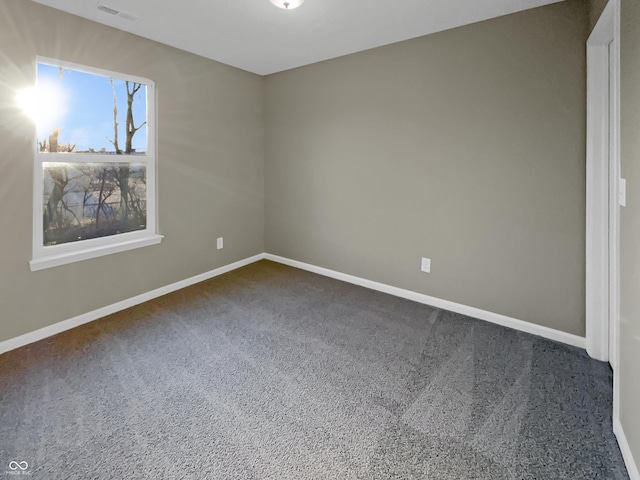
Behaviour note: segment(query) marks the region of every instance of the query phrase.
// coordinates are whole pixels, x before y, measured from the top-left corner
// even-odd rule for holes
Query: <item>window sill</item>
[[[61,253],[34,258],[29,263],[31,271],[36,271],[89,259],[143,247],[160,243],[164,236],[155,234],[139,238],[133,239],[96,247],[71,252]]]

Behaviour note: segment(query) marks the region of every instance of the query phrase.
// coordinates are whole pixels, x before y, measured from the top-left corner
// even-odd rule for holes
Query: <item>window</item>
[[[154,84],[146,79],[39,57],[37,61],[37,84],[31,96],[32,112],[36,122],[34,181],[33,258],[30,263],[32,271],[148,245],[159,243],[162,237],[156,233],[155,150]]]

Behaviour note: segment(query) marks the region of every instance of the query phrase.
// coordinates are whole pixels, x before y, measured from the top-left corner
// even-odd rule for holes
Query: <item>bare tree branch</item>
[[[114,140],[107,139],[113,144],[116,152],[116,154],[122,154],[118,144],[118,131],[117,112],[118,114],[117,105],[117,97],[113,78],[111,78],[110,81],[112,89],[113,95],[113,100],[114,106],[113,111],[114,133]]]
[[[79,226],[81,226],[81,223],[79,219],[75,213],[69,208],[63,198],[60,202],[62,206],[62,207],[73,216]]]

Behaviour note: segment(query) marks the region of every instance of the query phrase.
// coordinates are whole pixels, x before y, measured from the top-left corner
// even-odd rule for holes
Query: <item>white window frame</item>
[[[157,167],[156,148],[155,83],[149,79],[45,57],[36,56],[36,77],[38,63],[142,84],[146,86],[147,155],[128,156],[96,153],[87,154],[77,153],[46,153],[38,151],[37,134],[35,127],[33,140],[34,156],[33,221],[33,257],[29,264],[32,271],[39,270],[124,251],[160,243],[163,237],[157,233],[157,192],[156,171]],[[56,245],[44,246],[43,217],[44,210],[43,199],[43,164],[48,162],[79,163],[131,163],[144,164],[146,168],[147,189],[146,194],[147,221],[145,230],[141,230]]]

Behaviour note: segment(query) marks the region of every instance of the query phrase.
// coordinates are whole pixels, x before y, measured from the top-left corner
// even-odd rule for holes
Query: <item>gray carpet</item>
[[[612,375],[608,365],[591,360],[579,349],[266,261],[261,262],[0,356],[0,476],[11,461],[27,461],[32,479],[462,479],[628,479],[611,427]]]

